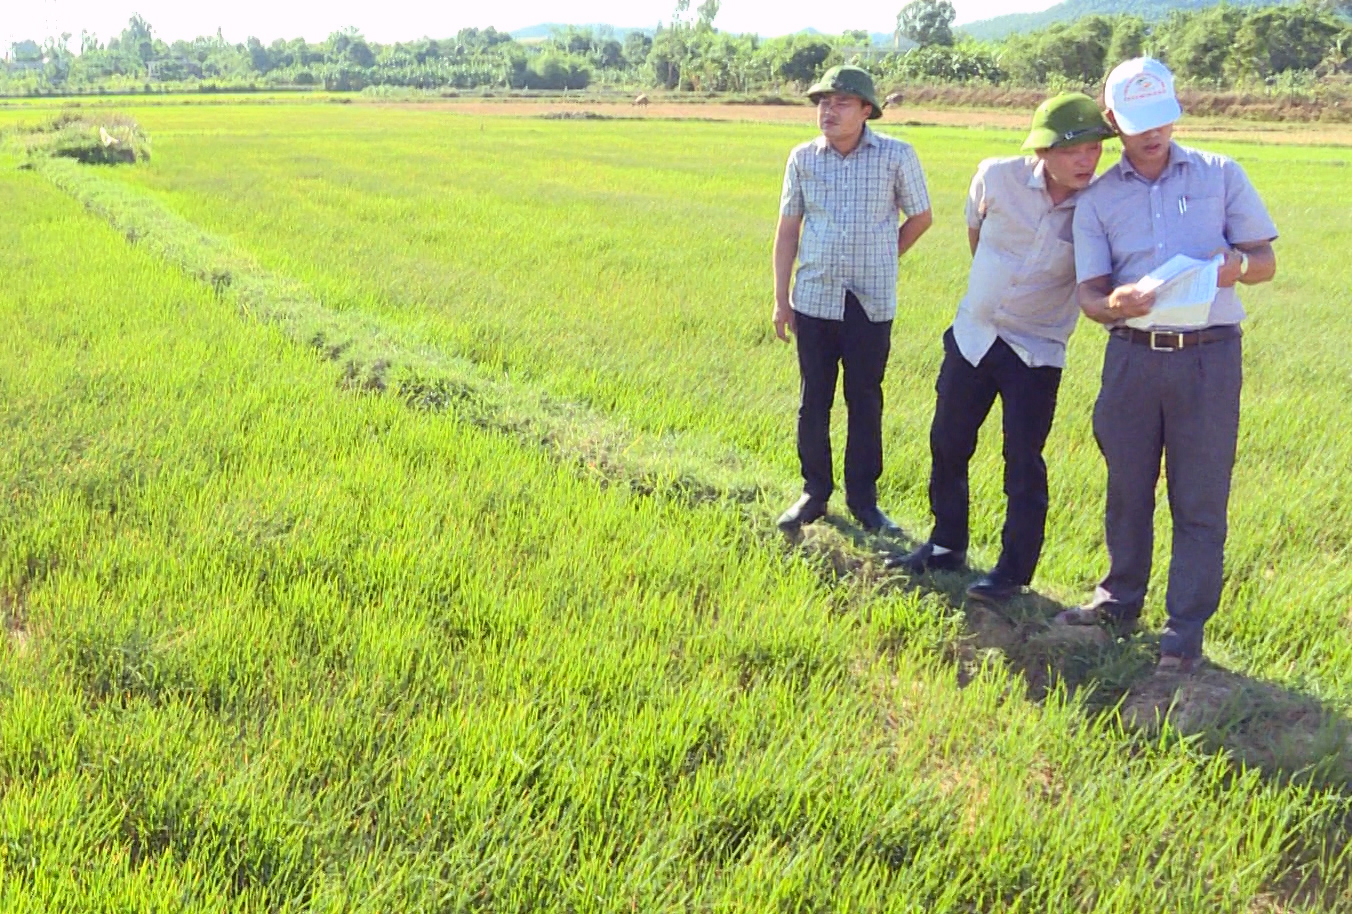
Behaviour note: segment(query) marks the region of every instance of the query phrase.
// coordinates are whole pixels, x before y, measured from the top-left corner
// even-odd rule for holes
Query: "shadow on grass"
[[[963,619],[964,634],[952,651],[960,686],[967,684],[994,655],[1022,676],[1029,699],[1041,702],[1055,686],[1083,695],[1086,713],[1149,740],[1186,737],[1209,753],[1218,753],[1278,784],[1305,787],[1339,796],[1339,814],[1297,832],[1285,853],[1291,867],[1268,891],[1283,903],[1315,909],[1339,909],[1349,900],[1341,880],[1325,881],[1315,873],[1343,870],[1339,862],[1352,842],[1352,718],[1307,694],[1207,662],[1190,675],[1157,673],[1158,635],[1140,632],[1121,637],[1104,627],[1052,625],[1050,620],[1067,606],[1032,590],[997,608],[966,597],[966,588],[981,574],[977,569],[912,577],[883,567],[886,557],[914,549],[919,543],[904,533],[894,536],[871,535],[834,513],[787,539],[826,575],[857,581],[879,593],[895,589],[939,596]]]
[[[1104,627],[1053,626],[1050,619],[1067,606],[1032,590],[997,608],[967,598],[965,589],[981,573],[976,568],[957,573],[938,572],[915,578],[883,568],[884,559],[919,545],[907,535],[881,536],[868,534],[844,518],[832,514],[788,539],[833,577],[856,577],[883,591],[899,589],[938,595],[963,617],[965,632],[954,653],[960,684],[965,684],[993,652],[1023,677],[1030,700],[1041,701],[1057,685],[1083,694],[1090,713],[1118,718],[1127,730],[1157,737],[1167,724],[1176,734],[1198,738],[1203,749],[1226,752],[1234,761],[1262,771],[1269,779],[1336,791],[1352,800],[1352,718],[1307,694],[1207,662],[1191,675],[1157,673],[1158,636],[1148,632],[1119,637]]]

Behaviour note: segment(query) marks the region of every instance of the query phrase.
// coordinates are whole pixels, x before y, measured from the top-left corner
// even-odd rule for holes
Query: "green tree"
[[[653,46],[653,39],[644,32],[635,30],[627,33],[624,39],[622,54],[630,67],[636,67],[642,64],[647,60]]]
[[[55,86],[65,85],[69,76],[75,56],[69,49],[68,44],[72,33],[66,32],[61,35],[60,39],[50,38],[45,43],[42,56],[45,60],[43,71],[48,82]]]
[[[27,40],[12,43],[10,55],[12,60],[27,67],[35,67],[41,65],[43,61],[43,48],[35,41]]]
[[[1097,84],[1105,74],[1109,46],[1115,31],[1113,20],[1103,16],[1089,16],[1067,23],[1057,23],[1045,29],[1023,35],[1014,35],[1007,40],[1004,64],[1013,80],[1021,84],[1039,86],[1058,81],[1089,87]]]
[[[652,83],[668,90],[679,88],[681,81],[681,74],[688,52],[683,30],[674,28],[659,28],[652,42],[646,62]]]
[[[952,46],[953,42],[951,26],[957,14],[951,0],[911,0],[897,15],[897,32],[923,46],[932,45]]]
[[[143,62],[148,62],[155,57],[153,31],[150,24],[138,14],[130,18],[127,26],[122,32],[119,40],[121,48],[140,57]]]
[[[246,52],[249,56],[252,69],[261,74],[265,74],[274,68],[273,60],[269,51],[258,38],[250,36],[246,41]]]
[[[1227,62],[1232,52],[1237,33],[1245,18],[1244,10],[1224,4],[1196,11],[1175,10],[1152,30],[1150,42],[1153,50],[1181,79],[1219,82],[1224,78]]]
[[[573,90],[584,89],[590,82],[591,72],[584,61],[578,58],[558,53],[551,50],[538,55],[532,63],[526,76],[526,87],[532,89],[555,90]]]
[[[359,36],[348,45],[346,52],[347,61],[354,66],[361,68],[370,68],[375,66],[376,60],[374,51],[364,39]]]
[[[601,69],[610,70],[624,69],[627,63],[624,53],[623,45],[616,39],[612,38],[600,39],[594,44],[588,59],[593,66]]]
[[[705,0],[697,9],[697,29],[704,31],[712,31],[714,22],[720,10],[720,0]]]
[[[804,86],[812,83],[822,71],[835,49],[830,42],[819,36],[802,34],[783,37],[763,44],[761,51],[768,63],[771,75],[780,79],[794,82]]]
[[[1233,49],[1228,61],[1227,73],[1233,76],[1262,78],[1294,70],[1313,70],[1322,62],[1334,45],[1344,26],[1335,17],[1314,7],[1303,5],[1277,6],[1260,9],[1247,15],[1235,35]]]
[[[1123,15],[1116,18],[1106,56],[1105,64],[1110,69],[1120,63],[1143,55],[1148,35],[1145,21],[1138,15]]]
[[[892,80],[914,82],[964,83],[977,82],[1000,84],[1006,81],[1008,75],[1002,70],[994,52],[980,45],[970,44],[961,46],[947,47],[933,45],[915,49],[906,54],[892,55],[884,59],[880,65],[881,75]]]

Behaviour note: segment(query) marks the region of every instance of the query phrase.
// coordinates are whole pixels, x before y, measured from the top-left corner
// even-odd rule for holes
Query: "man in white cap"
[[[1163,458],[1174,534],[1166,603],[1168,620],[1161,637],[1160,672],[1190,673],[1202,656],[1203,627],[1216,610],[1221,596],[1228,499],[1238,432],[1241,379],[1241,322],[1245,315],[1234,286],[1264,283],[1274,276],[1276,227],[1242,168],[1231,159],[1172,143],[1172,127],[1182,114],[1169,70],[1155,59],[1137,58],[1119,65],[1108,76],[1105,93],[1109,117],[1124,143],[1122,158],[1082,195],[1073,220],[1079,303],[1084,314],[1109,328],[1100,393],[1094,410],[1094,432],[1109,471],[1104,528],[1111,567],[1088,604],[1059,614],[1060,624],[1109,623],[1123,631],[1134,628],[1145,599],[1152,561],[1155,490]],[[1156,295],[1136,283],[1179,253],[1202,261],[1223,254],[1216,291],[1204,321],[1172,324],[1166,313],[1152,319]]]

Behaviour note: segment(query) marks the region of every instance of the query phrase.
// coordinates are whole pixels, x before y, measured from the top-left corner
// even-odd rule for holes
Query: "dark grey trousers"
[[[1161,639],[1161,651],[1190,658],[1201,654],[1204,624],[1218,608],[1223,582],[1223,553],[1227,530],[1227,507],[1238,432],[1242,372],[1241,339],[1236,337],[1173,352],[1161,352],[1114,336],[1107,342],[1101,387],[1094,413],[1094,432],[1108,469],[1105,533],[1111,568],[1096,590],[1093,604],[1120,619],[1134,619],[1142,610],[1151,570],[1154,536],[1155,491],[1163,456],[1173,534],[1166,603],[1168,620]]]

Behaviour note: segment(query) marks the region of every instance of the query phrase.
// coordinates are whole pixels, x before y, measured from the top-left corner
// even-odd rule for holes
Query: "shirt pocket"
[[[1020,264],[1016,287],[1029,287],[1040,288],[1066,282],[1073,283],[1075,274],[1074,246],[1072,241],[1050,236],[1035,251]]]
[[[1058,333],[1073,325],[1078,316],[1078,306],[1074,298],[1075,278],[1074,243],[1057,238],[1053,238],[1043,245],[1041,257],[1026,270],[1019,284],[1008,290],[1002,310],[1005,318],[1002,322],[1015,329]]]
[[[1155,255],[1155,242],[1152,227],[1153,214],[1148,198],[1144,201],[1134,198],[1120,202],[1102,214],[1102,223],[1105,228],[1115,266],[1141,258],[1153,259]]]
[[[1072,240],[1053,237],[1047,247],[1045,258],[1046,267],[1045,271],[1051,278],[1062,277],[1069,277],[1073,279],[1075,272],[1074,245]]]
[[[1198,259],[1206,259],[1228,246],[1225,236],[1225,202],[1223,197],[1218,195],[1185,195],[1178,198],[1176,205],[1176,213],[1171,221],[1173,247],[1177,251]]]

